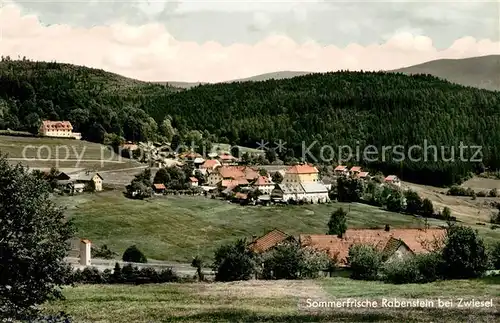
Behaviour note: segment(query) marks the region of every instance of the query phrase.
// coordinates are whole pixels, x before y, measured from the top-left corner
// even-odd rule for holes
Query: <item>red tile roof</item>
[[[370,172],[360,172],[358,175],[358,177],[363,178],[363,177],[367,177],[369,173]]]
[[[334,235],[300,235],[299,239],[303,247],[310,247],[314,249],[327,252],[331,258],[336,257],[342,266],[347,264],[348,253],[351,246],[357,244],[367,244],[372,245],[381,251],[387,248],[392,238],[403,241],[413,253],[422,253],[433,249],[436,242],[439,246],[445,234],[445,229],[429,229],[425,230],[415,229],[391,229],[390,231],[369,229],[352,229],[347,231],[342,239]]]
[[[396,175],[391,175],[387,176],[384,180],[385,181],[391,182],[398,179]]]
[[[273,185],[273,182],[269,180],[270,179],[266,176],[259,176],[257,180],[254,185],[261,186],[269,185]]]
[[[248,196],[246,196],[248,195],[243,193],[237,192],[235,195],[236,198],[241,199],[247,199]]]
[[[251,242],[250,247],[251,250],[257,253],[261,253],[266,251],[280,243],[286,240],[289,236],[285,233],[277,229],[273,229],[273,230],[258,238]]]
[[[221,164],[220,163],[220,162],[216,160],[207,160],[199,167],[201,168],[208,169],[212,169]]]
[[[345,166],[340,165],[338,166],[333,170],[336,171],[343,171],[347,170],[347,167]]]
[[[165,185],[163,184],[153,184],[155,189],[159,190],[162,189],[166,189]]]
[[[198,179],[195,177],[191,177],[188,179],[192,182],[198,182]]]
[[[305,164],[303,165],[295,165],[290,167],[287,171],[287,173],[294,174],[305,174],[318,173],[318,169],[316,167],[309,165]]]
[[[350,170],[352,172],[359,172],[361,171],[361,167],[357,166],[353,166]]]
[[[72,130],[73,128],[70,122],[68,121],[53,121],[46,120],[42,121],[42,127],[46,128],[48,130]]]

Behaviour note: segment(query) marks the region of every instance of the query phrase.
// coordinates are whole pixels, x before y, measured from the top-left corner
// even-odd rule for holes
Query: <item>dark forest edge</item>
[[[382,147],[402,145],[407,149],[412,146],[437,145],[438,157],[422,162],[425,149],[413,150],[413,160],[396,161],[393,155],[384,160],[367,161],[365,157],[351,162],[371,170],[396,175],[407,181],[438,186],[445,186],[459,183],[486,170],[500,170],[500,93],[457,85],[428,75],[409,76],[383,72],[339,72],[307,75],[289,79],[202,85],[182,91],[168,86],[137,81],[100,70],[52,62],[35,62],[2,58],[0,65],[0,129],[36,132],[42,119],[69,120],[85,140],[102,143],[111,133],[132,141],[191,142],[194,138],[199,146],[206,146],[216,142],[255,147],[257,142],[287,142],[286,148],[277,152],[281,160],[300,159],[304,157],[311,162],[316,162],[323,145],[332,146],[336,152],[339,146],[349,146],[354,150],[373,145],[381,151]],[[481,162],[470,161],[474,151],[466,150],[463,160],[448,161],[453,146],[458,159],[460,144],[481,147]],[[340,156],[334,156],[333,160],[322,161],[332,165]],[[304,154],[304,147],[311,147],[308,153]]]

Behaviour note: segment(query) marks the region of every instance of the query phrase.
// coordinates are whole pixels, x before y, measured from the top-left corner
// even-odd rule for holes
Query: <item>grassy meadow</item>
[[[185,196],[159,196],[145,201],[126,199],[119,190],[91,194],[58,197],[57,201],[67,207],[67,214],[75,221],[79,236],[92,240],[94,244],[100,245],[105,244],[120,254],[130,245],[135,244],[150,258],[159,260],[180,261],[190,261],[194,255],[199,254],[205,257],[211,257],[214,251],[219,245],[245,237],[250,238],[254,235],[259,236],[274,228],[278,228],[289,234],[326,234],[328,220],[332,212],[342,206],[348,213],[348,227],[355,228],[383,227],[388,224],[394,227],[424,227],[423,221],[413,216],[389,212],[368,205],[340,203],[306,205],[300,206],[244,206],[203,197]],[[431,220],[429,225],[443,225],[443,221]]]
[[[500,278],[496,277],[473,280],[446,281],[423,284],[394,285],[377,282],[354,281],[347,278],[334,277],[316,280],[294,281],[254,281],[223,283],[200,283],[144,285],[140,286],[116,285],[83,285],[65,288],[64,293],[66,300],[47,303],[43,308],[49,313],[65,311],[78,322],[211,322],[217,321],[244,322],[332,322],[364,322],[373,321],[396,322],[497,322],[499,317],[498,310],[500,298]],[[456,305],[459,298],[487,301],[492,299],[495,307],[479,309],[447,308],[396,308],[306,308],[307,300],[328,301],[347,298],[380,302],[382,298],[413,299],[422,299],[433,300],[437,303],[437,298],[453,300]]]

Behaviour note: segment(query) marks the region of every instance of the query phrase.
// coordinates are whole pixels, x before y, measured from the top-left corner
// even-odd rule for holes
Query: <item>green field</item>
[[[276,322],[334,321],[351,322],[385,321],[390,322],[497,322],[499,317],[498,310],[500,298],[500,279],[497,277],[474,280],[445,281],[426,284],[393,285],[376,282],[353,281],[347,278],[326,278],[314,281],[256,281],[206,284],[200,283],[132,286],[118,285],[82,285],[64,290],[67,300],[48,303],[45,307],[46,312],[64,311],[73,316],[76,322],[251,322],[259,321]],[[377,308],[307,309],[297,304],[307,305],[307,299],[322,301],[329,301],[348,298],[376,301],[380,302],[382,298],[415,299],[435,300],[435,308]],[[444,300],[453,300],[456,305],[459,298],[487,301],[492,299],[495,307],[479,309],[437,308],[437,298]]]
[[[243,206],[209,198],[188,196],[160,196],[145,201],[126,199],[119,190],[92,194],[58,197],[59,202],[68,207],[67,213],[76,223],[80,237],[88,238],[98,245],[106,244],[120,254],[130,245],[135,244],[150,258],[159,260],[180,261],[189,261],[198,253],[205,257],[210,257],[219,245],[244,237],[259,236],[274,228],[278,228],[290,234],[325,234],[331,212],[342,206],[348,213],[348,226],[364,228],[377,227],[383,228],[386,223],[396,227],[424,227],[423,222],[416,217],[389,212],[373,207],[361,204],[334,203],[297,206]],[[445,224],[440,221],[429,221],[430,225]]]
[[[20,163],[33,168],[46,168],[55,167],[60,169],[79,168],[86,168],[102,170],[112,170],[135,167],[140,164],[136,161],[120,157],[109,148],[103,145],[82,140],[36,137],[21,137],[0,135],[0,154],[6,154],[10,161],[14,164]]]

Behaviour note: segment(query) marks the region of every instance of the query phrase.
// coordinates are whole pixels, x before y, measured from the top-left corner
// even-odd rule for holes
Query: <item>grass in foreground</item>
[[[424,227],[422,221],[412,216],[388,212],[368,205],[339,203],[296,206],[274,206],[270,207],[256,206],[243,206],[203,197],[177,196],[164,196],[145,201],[126,199],[119,190],[93,194],[58,198],[59,202],[67,206],[69,216],[74,219],[80,237],[88,238],[98,245],[105,244],[120,254],[130,245],[135,244],[151,259],[190,262],[193,256],[199,254],[209,259],[219,245],[233,241],[238,238],[251,238],[253,234],[259,236],[274,228],[278,228],[289,234],[326,234],[328,220],[332,212],[342,206],[348,213],[348,227],[378,227],[383,228],[386,223],[394,227]],[[430,225],[445,224],[442,222],[430,221]]]
[[[500,282],[498,277],[479,280],[467,280],[439,282],[421,285],[393,285],[376,282],[353,281],[347,278],[330,278],[313,281],[257,281],[203,284],[199,283],[132,286],[118,285],[84,285],[65,289],[66,300],[49,303],[44,307],[47,312],[65,311],[78,322],[209,322],[220,321],[243,322],[265,321],[272,322],[338,321],[351,322],[383,321],[396,322],[420,322],[424,321],[445,322],[470,321],[479,322],[495,322],[499,316],[497,312],[500,298]],[[484,300],[493,299],[496,307],[488,309],[390,308],[311,309],[299,308],[298,303],[304,304],[307,298],[325,301],[348,297],[360,300],[367,299],[374,300],[382,297],[415,298],[425,299],[469,297]]]

